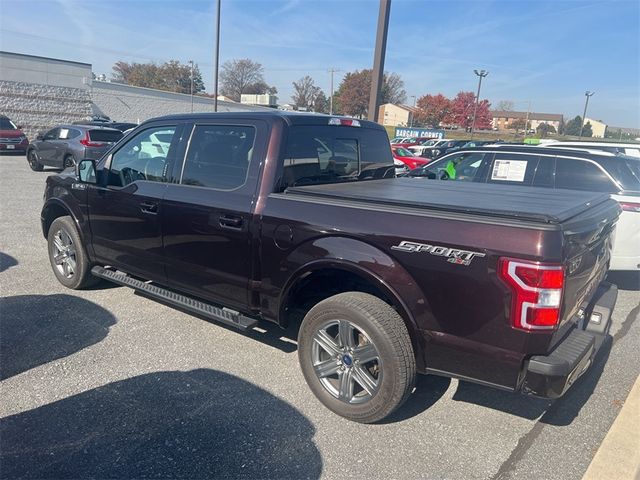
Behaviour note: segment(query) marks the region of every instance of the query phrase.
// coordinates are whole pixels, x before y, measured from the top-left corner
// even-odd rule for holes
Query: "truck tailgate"
[[[572,321],[581,321],[580,309],[584,308],[598,286],[606,274],[610,260],[610,256],[616,222],[620,212],[620,208],[615,200],[609,200],[564,222],[562,226],[563,234],[563,253],[566,278],[563,304],[562,319],[556,339],[561,338],[565,330]]]

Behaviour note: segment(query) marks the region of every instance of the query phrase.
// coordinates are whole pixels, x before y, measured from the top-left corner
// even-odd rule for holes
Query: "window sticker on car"
[[[496,160],[493,167],[491,178],[493,180],[523,182],[525,176],[527,165],[527,161],[503,160]]]
[[[69,129],[63,129],[65,128],[61,129],[60,130],[58,138],[61,139],[67,139],[69,135]]]

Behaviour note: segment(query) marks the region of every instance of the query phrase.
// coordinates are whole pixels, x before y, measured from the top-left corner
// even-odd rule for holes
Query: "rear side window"
[[[366,128],[334,126],[292,126],[289,130],[283,162],[283,170],[276,186],[276,191],[283,191],[286,187],[363,180],[396,176],[388,138],[380,131]]]
[[[117,131],[103,130],[89,130],[89,136],[90,140],[94,142],[110,142],[114,143],[118,141],[123,136],[122,132]]]
[[[220,190],[231,190],[241,187],[246,181],[253,150],[255,135],[255,128],[251,126],[221,125],[201,125],[195,127],[190,143],[181,178],[181,184],[212,188]]]
[[[531,185],[533,181],[540,158],[538,155],[522,154],[517,154],[504,152],[502,153],[497,153],[494,160],[489,173],[488,183],[494,183],[516,185]]]
[[[618,189],[608,177],[602,169],[593,163],[587,161],[557,157],[556,164],[556,188],[612,193],[617,191]]]
[[[601,159],[601,164],[606,171],[617,181],[624,190],[635,191],[640,192],[640,158],[629,157],[620,155],[614,158]]]
[[[555,170],[555,157],[540,156],[540,158],[534,174],[532,185],[537,187],[554,188],[555,182],[554,174]]]

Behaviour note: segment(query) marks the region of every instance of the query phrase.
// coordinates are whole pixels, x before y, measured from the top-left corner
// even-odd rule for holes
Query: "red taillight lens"
[[[105,143],[101,142],[99,142],[91,141],[88,131],[87,131],[84,138],[80,140],[80,142],[83,146],[88,147],[102,147],[106,145]]]
[[[530,331],[541,330],[548,330],[556,328],[560,319],[561,301],[565,278],[563,266],[559,265],[544,264],[509,258],[500,258],[498,266],[498,276],[512,289],[511,323],[514,328]]]
[[[640,203],[626,202],[620,202],[620,205],[623,211],[638,212],[640,212]]]

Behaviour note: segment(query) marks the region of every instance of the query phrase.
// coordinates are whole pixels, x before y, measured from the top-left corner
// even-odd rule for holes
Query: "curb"
[[[602,480],[606,479],[627,480],[640,479],[640,376],[635,382],[622,408],[591,462],[582,480]]]

